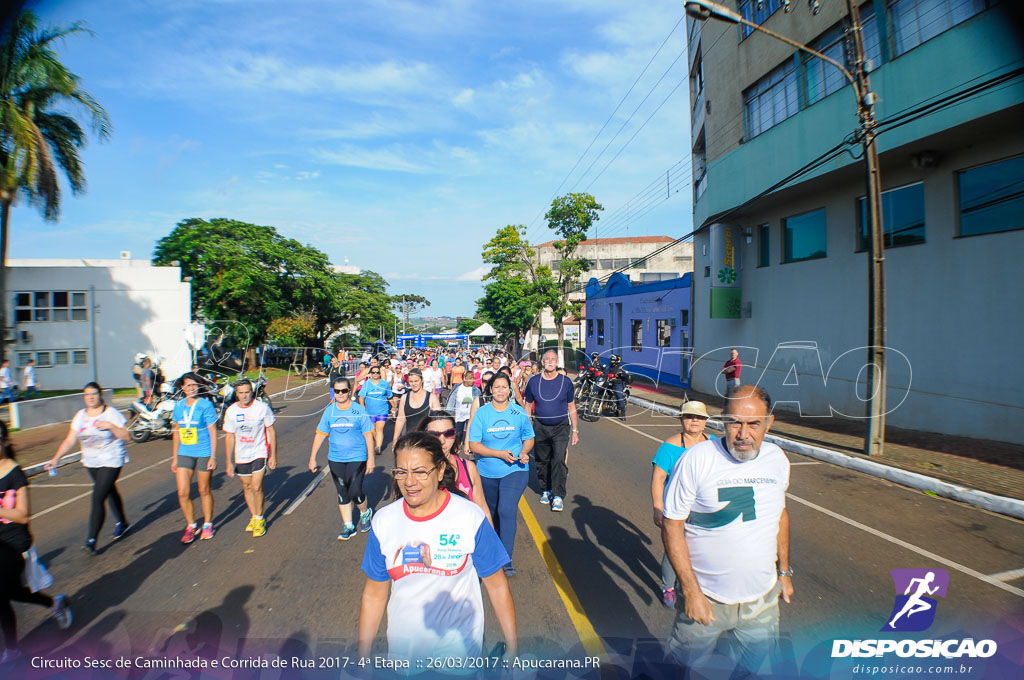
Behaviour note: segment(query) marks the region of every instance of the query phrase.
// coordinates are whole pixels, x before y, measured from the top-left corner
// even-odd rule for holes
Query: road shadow
[[[660,595],[661,547],[660,542],[655,543],[644,531],[615,511],[602,506],[595,505],[585,496],[575,495],[572,518],[580,536],[602,547],[609,552],[620,557],[643,587],[636,591],[645,604],[652,604],[655,592]],[[651,546],[658,550],[658,558],[651,551]]]
[[[628,631],[630,635],[652,637],[645,622],[615,578],[625,582],[642,598],[646,596],[648,603],[651,599],[650,591],[635,581],[632,575],[610,559],[598,544],[587,538],[574,538],[563,527],[553,526],[548,529],[549,535],[549,544],[578,596],[588,617],[600,635],[619,634]]]
[[[41,624],[24,637],[26,644],[41,651],[51,651],[63,645],[74,635],[106,612],[121,605],[133,594],[158,570],[167,562],[179,556],[186,547],[180,543],[178,531],[165,534],[155,541],[136,550],[132,561],[119,569],[103,574],[70,595],[69,599],[74,615],[74,625],[70,630],[53,633],[49,621]]]

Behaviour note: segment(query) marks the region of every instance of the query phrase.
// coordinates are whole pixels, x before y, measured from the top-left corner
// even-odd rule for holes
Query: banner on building
[[[723,318],[736,319],[741,318],[742,306],[741,273],[741,233],[739,227],[722,224],[712,224],[709,230],[710,244],[710,318]]]

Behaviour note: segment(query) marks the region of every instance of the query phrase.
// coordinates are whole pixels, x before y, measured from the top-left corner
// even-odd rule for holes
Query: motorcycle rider
[[[608,377],[611,385],[615,392],[620,420],[625,421],[626,405],[624,391],[625,385],[629,384],[630,380],[629,375],[621,365],[621,356],[613,354],[610,358],[610,362],[608,370]]]

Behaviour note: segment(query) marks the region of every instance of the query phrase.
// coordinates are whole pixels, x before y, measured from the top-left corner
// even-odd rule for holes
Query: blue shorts
[[[372,423],[385,422],[388,420],[388,414],[383,414],[381,415],[371,415],[369,416]]]

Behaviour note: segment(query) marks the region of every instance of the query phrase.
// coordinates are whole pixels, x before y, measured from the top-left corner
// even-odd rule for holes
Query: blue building
[[[692,337],[690,324],[691,294],[691,273],[685,273],[683,277],[648,283],[634,284],[622,273],[614,273],[603,287],[595,277],[586,285],[586,314],[585,343],[587,354],[598,352],[604,364],[612,354],[620,355],[627,370],[635,376],[634,384],[655,386],[665,384],[688,388]]]

